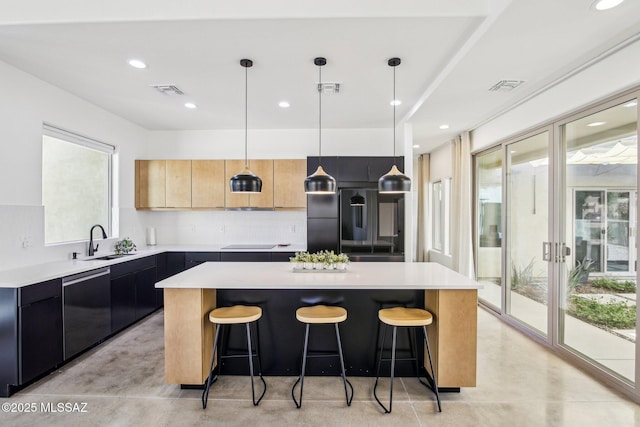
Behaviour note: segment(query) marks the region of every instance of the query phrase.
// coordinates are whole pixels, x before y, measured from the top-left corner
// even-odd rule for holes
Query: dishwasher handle
[[[100,277],[107,275],[110,275],[110,267],[106,267],[98,270],[94,270],[87,272],[65,277],[62,279],[62,283],[63,287],[69,286],[78,283]]]

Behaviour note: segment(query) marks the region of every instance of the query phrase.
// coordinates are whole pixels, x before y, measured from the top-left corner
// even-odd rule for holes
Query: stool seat
[[[218,324],[231,324],[248,323],[253,322],[261,318],[262,314],[262,307],[254,306],[234,305],[236,306],[216,308],[210,312],[209,317],[210,322]]]
[[[392,308],[382,309],[378,311],[378,316],[380,320],[386,324],[393,326],[423,326],[430,325],[433,321],[433,316],[429,311],[417,308],[394,307]]]
[[[347,318],[347,312],[344,308],[336,306],[318,305],[314,306],[297,308],[296,313],[296,317],[299,322],[310,324],[322,324],[339,323],[345,321]]]

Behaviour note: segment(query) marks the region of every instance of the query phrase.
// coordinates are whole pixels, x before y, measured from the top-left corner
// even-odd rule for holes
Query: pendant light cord
[[[245,166],[248,167],[248,149],[247,151],[248,139],[247,135],[248,133],[248,67],[245,67]]]
[[[318,125],[319,133],[319,165],[321,165],[322,154],[322,150],[321,146],[322,142],[322,132],[321,128],[322,118],[322,81],[321,72],[322,66],[318,66],[319,74],[319,81],[318,85],[319,99],[319,127]]]
[[[394,164],[396,160],[396,103],[397,105],[396,98],[396,68],[394,65],[393,70],[393,98],[392,102],[393,106],[393,150]]]

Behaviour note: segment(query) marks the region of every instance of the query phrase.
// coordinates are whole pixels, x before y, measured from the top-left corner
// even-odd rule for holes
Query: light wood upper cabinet
[[[245,164],[245,160],[225,160],[225,207],[230,208],[249,207],[249,195],[241,193],[232,193],[229,184],[230,179],[235,175],[243,171]]]
[[[171,208],[191,208],[191,160],[166,160],[166,207]]]
[[[135,188],[136,192],[135,197],[135,204],[136,208],[143,208],[165,207],[166,203],[165,192],[166,194],[166,181],[165,177],[166,171],[166,161],[162,160],[135,160],[135,167],[136,178]]]
[[[307,175],[307,163],[305,159],[276,159],[274,162],[274,206],[276,209],[281,208],[306,208],[307,196],[304,190],[304,181]]]
[[[252,172],[262,179],[262,189],[261,193],[251,194],[249,196],[249,206],[256,208],[274,208],[274,202],[273,198],[274,194],[273,160],[249,160],[249,166]]]
[[[191,206],[194,208],[224,208],[225,204],[225,189],[228,185],[228,181],[225,178],[225,164],[224,160],[192,160],[191,170],[192,178],[192,197]]]
[[[262,179],[262,192],[255,194],[231,193],[229,183],[231,177],[243,171],[245,164],[244,160],[135,160],[135,208],[140,209],[210,209],[233,208],[250,208],[271,209],[275,208],[304,209],[306,205],[306,196],[304,192],[303,183],[306,176],[306,159],[268,160],[249,160],[250,170]]]

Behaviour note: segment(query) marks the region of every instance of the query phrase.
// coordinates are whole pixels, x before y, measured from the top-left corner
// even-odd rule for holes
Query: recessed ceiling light
[[[185,107],[191,109],[196,109],[197,107],[197,105],[193,103],[189,102],[188,102],[184,104]]]
[[[278,106],[282,108],[288,108],[290,107],[290,103],[286,101],[283,101],[279,102]]]
[[[602,11],[610,9],[615,7],[621,4],[624,0],[595,0],[592,4],[592,8],[598,11]]]
[[[443,124],[439,126],[439,129],[444,130],[449,129],[449,125],[445,124]]]
[[[390,105],[395,106],[401,105],[402,103],[402,101],[397,99],[396,100],[392,100],[390,103]]]
[[[624,107],[628,107],[628,108],[637,106],[637,101],[632,101],[630,102],[629,102],[625,104],[624,103]]]
[[[136,59],[132,59],[128,61],[129,65],[135,68],[142,69],[146,68],[147,66],[143,61]]]
[[[417,144],[416,144],[412,146],[414,147],[412,148],[418,148],[421,146]]]
[[[586,125],[589,127],[595,127],[604,125],[607,122],[600,121],[596,121],[598,122],[593,122]]]

